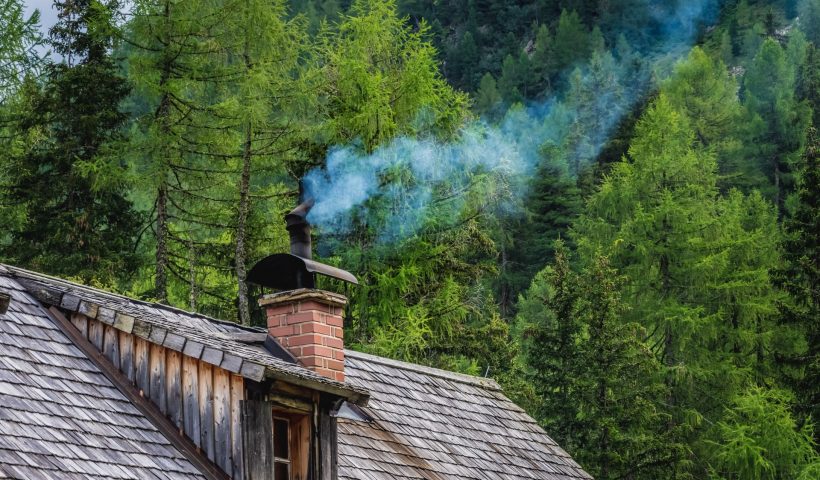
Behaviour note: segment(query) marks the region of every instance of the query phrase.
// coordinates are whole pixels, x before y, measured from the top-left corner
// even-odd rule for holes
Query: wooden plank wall
[[[71,316],[71,323],[85,336],[148,398],[190,439],[198,446],[207,457],[233,478],[239,480],[243,479],[242,436],[240,402],[245,399],[244,379],[226,370],[195,359],[173,350],[152,343],[76,313]]]

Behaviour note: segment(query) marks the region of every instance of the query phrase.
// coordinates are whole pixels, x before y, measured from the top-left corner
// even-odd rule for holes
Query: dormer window
[[[254,480],[307,480],[309,471],[311,444],[313,437],[311,430],[311,415],[294,409],[285,408],[275,402],[255,400],[245,400],[243,404],[243,438],[245,461],[248,466],[247,478]]]
[[[291,450],[290,445],[291,440],[290,433],[290,421],[286,418],[274,417],[274,461],[275,479],[291,479],[291,459],[290,454]]]

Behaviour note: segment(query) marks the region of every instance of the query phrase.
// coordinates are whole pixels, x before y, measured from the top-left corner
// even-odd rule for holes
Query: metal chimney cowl
[[[349,272],[312,260],[311,226],[306,217],[314,202],[309,199],[284,216],[290,239],[290,252],[271,255],[258,262],[248,273],[248,281],[264,287],[272,288],[281,291],[261,296],[258,304],[265,309],[268,336],[288,352],[300,364],[327,378],[344,383],[344,346],[343,337],[344,309],[348,299],[343,295],[315,288],[318,274],[355,284],[358,280]]]
[[[260,286],[280,290],[290,290],[316,287],[316,275],[321,275],[354,284],[358,284],[356,277],[344,270],[312,260],[311,226],[307,219],[308,212],[313,205],[313,200],[309,199],[301,204],[285,216],[286,227],[290,237],[290,253],[273,254],[257,262],[248,273],[247,281]]]

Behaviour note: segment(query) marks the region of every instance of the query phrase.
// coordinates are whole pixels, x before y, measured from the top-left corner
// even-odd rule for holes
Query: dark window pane
[[[288,421],[281,419],[274,419],[274,457],[289,459],[289,446]]]
[[[275,465],[275,472],[274,480],[290,480],[289,471],[289,465],[284,463],[280,463],[276,462]]]

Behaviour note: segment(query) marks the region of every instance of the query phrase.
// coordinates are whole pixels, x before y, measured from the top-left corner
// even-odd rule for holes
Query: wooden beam
[[[53,321],[62,331],[101,371],[111,382],[167,439],[196,468],[209,480],[229,480],[228,476],[204,457],[198,453],[197,448],[194,444],[179,434],[169,420],[151,403],[145,398],[141,396],[139,392],[121,372],[117,369],[85,338],[80,333],[66,318],[60,310],[52,306],[48,310]]]

